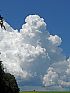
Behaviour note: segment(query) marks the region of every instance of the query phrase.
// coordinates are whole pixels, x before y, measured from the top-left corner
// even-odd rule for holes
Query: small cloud
[[[56,35],[52,36],[54,35],[49,35],[51,36],[47,39],[51,41],[50,42],[54,45],[58,46],[61,45],[62,40],[61,39],[59,36]]]

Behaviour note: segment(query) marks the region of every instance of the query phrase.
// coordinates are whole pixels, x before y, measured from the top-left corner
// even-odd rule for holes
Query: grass
[[[69,91],[65,92],[67,91],[59,91],[61,92],[57,91],[45,91],[47,92],[40,91],[42,92],[37,91],[33,92],[35,91],[25,91],[23,92],[19,92],[22,93],[70,93]]]

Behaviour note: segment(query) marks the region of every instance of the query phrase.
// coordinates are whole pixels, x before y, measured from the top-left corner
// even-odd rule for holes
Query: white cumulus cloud
[[[60,45],[62,41],[61,38],[56,35],[55,36],[51,35],[50,36],[49,38],[48,38],[52,44],[57,45],[55,46],[59,46]]]
[[[25,81],[27,85],[27,82],[35,82],[30,84],[34,85],[42,85],[44,84],[45,86],[52,85],[54,84],[55,86],[58,85],[62,86],[64,84],[69,86],[70,78],[69,80],[70,74],[69,76],[70,66],[67,64],[70,64],[69,61],[67,61],[65,56],[62,53],[62,49],[58,46],[60,46],[62,41],[60,37],[56,35],[50,35],[50,34],[47,30],[47,24],[45,23],[43,18],[41,18],[37,15],[28,15],[25,20],[25,24],[23,24],[21,29],[19,30],[21,31],[15,30],[7,23],[5,21],[4,24],[6,28],[6,30],[0,28],[0,45],[1,59],[3,62],[4,67],[6,72],[10,72],[12,74],[17,78],[17,82],[19,81],[18,78],[24,83]],[[62,81],[62,83],[59,82]],[[66,81],[67,80],[69,81]]]

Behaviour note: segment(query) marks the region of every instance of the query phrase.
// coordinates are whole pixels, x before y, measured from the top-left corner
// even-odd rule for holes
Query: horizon
[[[70,14],[70,1],[66,0],[62,0],[56,1],[57,0],[35,1],[31,1],[33,0],[27,1],[20,0],[22,1],[20,2],[16,0],[14,2],[13,0],[11,1],[7,0],[7,1],[2,0],[0,4],[0,15],[1,13],[5,20],[4,24],[6,28],[6,32],[4,29],[0,28],[0,51],[2,52],[1,57],[3,64],[6,69],[6,71],[14,75],[15,76],[19,86],[23,85],[25,86],[27,85],[32,86],[36,85],[36,86],[40,85],[49,86],[54,85],[57,89],[62,88],[62,87],[66,89],[70,87],[70,46],[69,42],[70,38]],[[12,69],[13,67],[13,71]],[[37,69],[38,67],[38,71]]]

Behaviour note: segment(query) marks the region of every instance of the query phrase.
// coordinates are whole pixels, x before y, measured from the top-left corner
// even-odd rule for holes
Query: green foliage
[[[4,72],[3,69],[2,61],[0,61],[0,76],[2,76]]]
[[[70,93],[70,91],[45,91],[47,92],[42,91],[38,92],[40,91],[34,91],[36,92],[32,91],[27,92],[29,91],[25,92],[26,91],[22,92],[19,93]]]
[[[5,84],[9,91],[10,89],[11,92],[9,93],[19,93],[19,90],[15,77],[9,73],[5,73],[3,79],[5,83]]]
[[[5,73],[3,68],[2,61],[0,61],[0,93],[19,93],[19,90],[15,77],[9,73]]]

